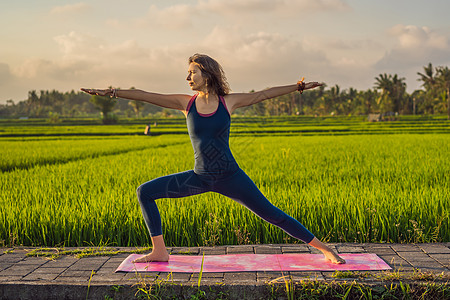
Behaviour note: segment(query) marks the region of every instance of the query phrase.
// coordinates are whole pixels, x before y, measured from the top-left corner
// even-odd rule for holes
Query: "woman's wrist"
[[[297,82],[297,91],[299,91],[300,93],[304,93],[303,92],[305,88],[304,76],[303,78],[302,76],[302,79]]]

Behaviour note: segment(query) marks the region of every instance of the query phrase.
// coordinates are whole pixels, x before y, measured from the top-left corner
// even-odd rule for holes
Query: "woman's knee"
[[[143,193],[142,192],[143,188],[143,184],[139,186],[136,191],[137,197],[140,202],[143,197]]]
[[[153,200],[153,201],[157,199],[153,195],[153,194],[151,186],[147,183],[142,184],[137,188],[136,192],[138,199],[140,202],[144,201]]]

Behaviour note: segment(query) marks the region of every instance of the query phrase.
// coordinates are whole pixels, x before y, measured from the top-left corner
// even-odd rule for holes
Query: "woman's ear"
[[[209,86],[211,82],[211,78],[210,74],[209,74],[205,72],[204,75],[205,83],[207,87]]]

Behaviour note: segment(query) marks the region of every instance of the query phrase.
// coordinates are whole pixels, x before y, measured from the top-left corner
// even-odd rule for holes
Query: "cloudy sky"
[[[0,2],[0,104],[11,98],[16,102],[27,98],[28,90],[52,90],[67,91],[87,87],[101,88],[111,86],[125,88],[134,87],[162,93],[191,93],[186,83],[187,58],[196,52],[209,54],[222,64],[234,93],[293,83],[303,76],[308,80],[323,81],[329,86],[337,84],[343,88],[352,87],[365,90],[374,86],[374,77],[381,73],[397,74],[405,78],[410,92],[420,86],[416,73],[430,62],[437,66],[450,66],[450,0],[191,0],[187,1],[169,0],[108,0],[77,1],[51,0],[17,0]]]

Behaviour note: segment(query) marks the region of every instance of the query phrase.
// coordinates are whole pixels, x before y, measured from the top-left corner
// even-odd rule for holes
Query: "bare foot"
[[[323,243],[315,237],[314,237],[312,241],[309,244],[322,252],[327,260],[334,264],[345,264],[346,262],[344,259],[339,256],[329,247]]]
[[[153,262],[157,261],[160,262],[167,262],[169,259],[169,255],[167,251],[162,251],[164,252],[152,252],[144,256],[133,261],[133,263]]]
[[[327,260],[334,264],[345,264],[346,262],[345,260],[336,254],[333,250],[329,249],[330,250],[321,250]]]

